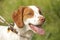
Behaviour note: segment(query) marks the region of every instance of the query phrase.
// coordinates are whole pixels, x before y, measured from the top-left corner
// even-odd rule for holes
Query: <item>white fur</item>
[[[7,26],[0,26],[0,40],[20,40],[19,37],[20,39],[19,35],[16,34],[11,31],[9,33],[7,29],[9,27]]]
[[[30,23],[36,25],[41,24],[41,22],[39,20],[40,17],[44,17],[41,15],[40,14],[38,10],[40,10],[35,6],[27,6],[30,8],[34,11],[34,16],[32,18],[28,18],[28,19],[24,21],[24,23],[28,28],[27,30],[31,30],[30,27],[28,27],[29,25],[28,24]]]
[[[20,36],[20,35],[29,30],[31,30],[31,29],[28,24],[31,23],[35,25],[39,24],[41,22],[38,21],[40,16],[43,16],[41,15],[40,15],[38,11],[39,9],[35,6],[27,6],[30,8],[34,11],[34,16],[31,18],[25,20],[24,22],[25,26],[22,28],[18,28],[16,24],[14,24],[14,28],[15,28],[17,32],[18,30],[18,34],[17,34],[11,31],[9,32],[8,33],[7,28],[10,26],[0,26],[0,40],[31,40],[31,37],[33,36],[30,36],[30,39],[24,38]],[[29,34],[27,34],[28,35],[29,37]]]

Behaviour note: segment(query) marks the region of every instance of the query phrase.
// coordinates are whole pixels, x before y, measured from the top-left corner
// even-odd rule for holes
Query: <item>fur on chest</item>
[[[26,32],[21,29],[20,32],[20,34],[17,34],[11,31],[8,32],[7,28],[9,27],[7,26],[0,26],[0,30],[2,29],[4,30],[0,31],[0,38],[2,40],[25,40],[23,39],[28,40],[30,40],[32,38],[33,34],[33,32],[32,31],[28,31],[25,33]],[[21,32],[22,31],[24,32]]]

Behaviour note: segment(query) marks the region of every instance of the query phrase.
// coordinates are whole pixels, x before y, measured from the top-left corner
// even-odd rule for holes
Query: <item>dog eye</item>
[[[40,15],[43,15],[40,9],[38,11]]]
[[[33,15],[30,13],[26,14],[29,15]]]
[[[40,15],[44,15],[40,12],[39,13]]]
[[[42,13],[39,9],[39,14],[42,15]]]

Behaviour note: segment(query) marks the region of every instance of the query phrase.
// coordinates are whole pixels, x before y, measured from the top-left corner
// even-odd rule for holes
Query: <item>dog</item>
[[[18,8],[18,9],[13,12],[12,17],[12,18],[14,22],[14,27],[6,26],[0,26],[0,40],[32,40],[32,37],[34,33],[37,33],[41,35],[44,35],[45,33],[44,29],[41,27],[44,22],[45,22],[45,18],[42,14],[40,9],[38,7],[34,6],[22,6]]]

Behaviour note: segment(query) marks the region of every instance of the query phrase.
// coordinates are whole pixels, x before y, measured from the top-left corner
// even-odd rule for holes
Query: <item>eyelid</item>
[[[27,15],[32,14],[28,12]]]

